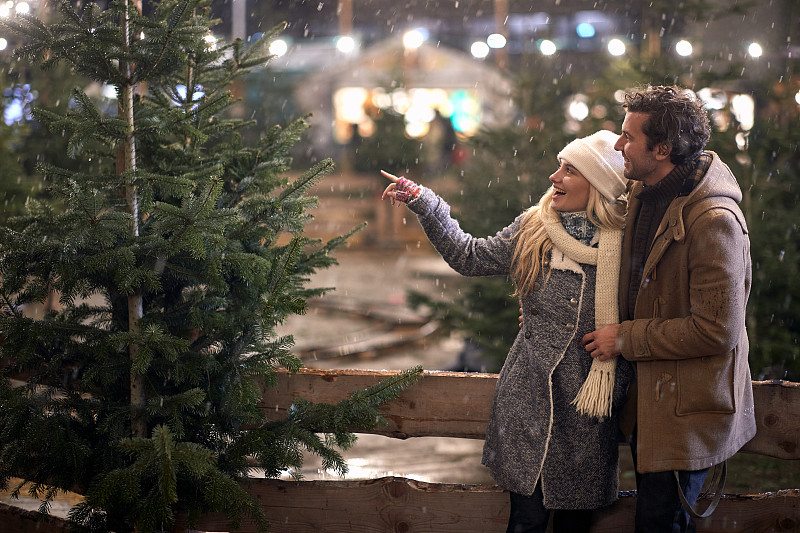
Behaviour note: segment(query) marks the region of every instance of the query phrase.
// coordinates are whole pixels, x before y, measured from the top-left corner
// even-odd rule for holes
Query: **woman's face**
[[[566,161],[562,159],[559,167],[549,178],[553,185],[554,191],[551,203],[551,207],[555,210],[561,212],[578,212],[585,211],[588,204],[590,189],[591,185],[576,168]]]

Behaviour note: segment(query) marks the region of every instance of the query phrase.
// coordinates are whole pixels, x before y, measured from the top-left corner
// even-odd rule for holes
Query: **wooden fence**
[[[508,515],[508,494],[494,486],[433,483],[391,477],[362,481],[259,481],[248,488],[260,500],[271,522],[271,532],[357,532],[504,532]],[[421,380],[382,409],[388,425],[377,429],[375,433],[402,439],[414,437],[431,436],[483,439],[497,376],[492,374],[445,372],[426,372]],[[777,382],[753,382],[759,433],[742,451],[789,460],[800,460],[800,383]],[[751,495],[726,495],[712,516],[698,522],[698,532],[800,531],[800,486],[774,493]],[[317,402],[335,403],[345,398],[353,391],[373,385],[392,373],[377,371],[338,371],[304,370],[294,375],[282,374],[277,387],[265,390],[262,407],[282,417],[294,398],[301,397]],[[593,531],[621,533],[633,531],[635,493],[622,493],[618,502],[598,513]],[[227,523],[220,517],[206,517],[201,527],[206,531],[224,531]]]
[[[388,477],[363,481],[303,481],[255,480],[246,487],[262,504],[271,525],[271,533],[475,532],[488,533],[505,531],[508,513],[508,494],[494,486],[435,483],[427,483],[401,478]],[[497,375],[427,371],[421,380],[381,410],[388,423],[374,432],[400,439],[425,436],[483,439]],[[757,436],[741,451],[789,460],[800,460],[800,384],[780,381],[753,382],[758,429]],[[725,495],[712,516],[698,522],[698,532],[777,532],[800,531],[800,487],[791,488],[773,493],[750,495]],[[392,373],[379,371],[337,371],[303,370],[295,374],[281,373],[277,386],[264,391],[262,408],[281,418],[297,396],[316,402],[335,403],[345,398],[353,391],[373,385]],[[593,532],[632,533],[636,493],[622,493],[615,504],[597,513]],[[228,531],[229,524],[222,516],[208,515],[197,528],[202,531]],[[33,523],[29,529],[6,529],[0,523],[0,531],[64,531],[51,521],[50,527]],[[247,533],[255,531],[253,524],[243,523],[240,530]],[[33,516],[16,514],[15,521],[33,520]],[[186,531],[185,526],[178,524],[174,531]]]

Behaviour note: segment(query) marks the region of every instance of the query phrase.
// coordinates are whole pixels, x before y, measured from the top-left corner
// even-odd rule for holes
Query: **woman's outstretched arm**
[[[407,204],[408,208],[416,214],[430,242],[453,269],[463,275],[470,276],[505,275],[509,273],[513,251],[513,236],[519,227],[519,219],[493,236],[485,238],[477,238],[462,230],[458,222],[450,215],[450,206],[432,191],[405,178],[397,176],[382,170],[381,174],[391,182],[383,192],[382,199],[390,201],[394,205],[398,202]]]

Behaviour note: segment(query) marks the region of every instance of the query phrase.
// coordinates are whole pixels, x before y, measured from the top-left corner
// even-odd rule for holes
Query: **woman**
[[[498,485],[510,492],[511,506],[507,532],[544,532],[552,510],[555,532],[589,532],[593,510],[609,504],[617,498],[618,458],[617,413],[634,372],[627,361],[594,362],[580,344],[580,339],[598,325],[618,323],[617,294],[621,237],[626,205],[622,155],[613,148],[618,137],[609,131],[604,131],[570,142],[558,155],[559,168],[549,177],[552,186],[537,203],[493,237],[475,238],[461,230],[445,201],[425,187],[381,171],[391,181],[381,198],[404,203],[416,213],[431,243],[454,270],[466,276],[510,275],[522,304],[524,325],[511,349],[499,377],[487,429],[482,463],[487,466]]]

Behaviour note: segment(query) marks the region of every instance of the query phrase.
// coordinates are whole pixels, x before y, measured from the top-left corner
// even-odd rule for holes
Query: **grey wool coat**
[[[499,376],[487,429],[482,462],[501,488],[530,496],[541,481],[545,507],[551,509],[595,509],[614,502],[618,493],[618,412],[634,374],[630,363],[619,357],[615,380],[612,417],[602,421],[580,414],[570,404],[588,375],[592,360],[580,343],[582,336],[595,329],[595,266],[578,264],[554,249],[551,256],[552,272],[546,283],[541,275],[534,290],[522,299],[524,329],[519,332]],[[464,232],[450,214],[449,204],[423,186],[420,195],[407,205],[416,214],[431,243],[454,270],[465,276],[509,275],[514,247],[513,237],[519,227],[521,216],[493,237],[476,238]]]

